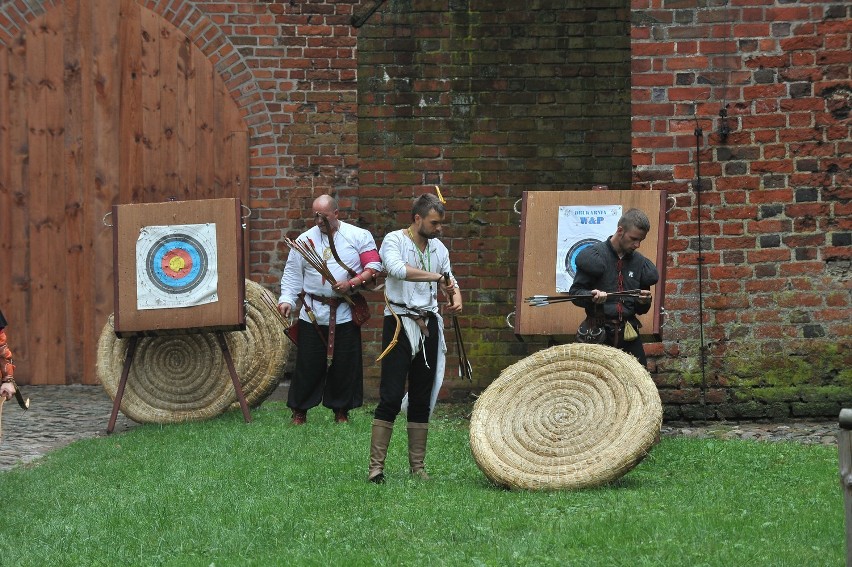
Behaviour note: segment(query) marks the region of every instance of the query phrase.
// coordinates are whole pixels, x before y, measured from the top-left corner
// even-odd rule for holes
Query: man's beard
[[[432,233],[429,233],[425,232],[421,227],[418,231],[418,234],[427,240],[429,240],[435,238],[440,234],[436,232]]]
[[[632,250],[628,250],[624,248],[623,244],[623,240],[620,239],[616,242],[611,242],[616,252],[619,256],[626,256],[632,253]]]

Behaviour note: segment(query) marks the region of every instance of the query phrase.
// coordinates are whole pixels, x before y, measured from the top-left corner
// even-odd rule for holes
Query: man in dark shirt
[[[642,341],[638,334],[640,324],[636,316],[644,314],[650,310],[652,298],[650,289],[659,279],[658,271],[651,261],[640,254],[637,250],[650,229],[650,220],[641,210],[633,208],[626,211],[618,221],[616,233],[604,241],[588,247],[579,253],[576,259],[576,274],[569,293],[573,295],[587,295],[589,299],[581,298],[574,303],[585,309],[587,317],[592,326],[602,325],[605,330],[605,344],[615,347],[636,357],[644,366],[647,362]],[[608,293],[641,289],[639,297],[608,298]],[[629,328],[625,339],[625,329],[629,325],[637,333],[631,333]]]

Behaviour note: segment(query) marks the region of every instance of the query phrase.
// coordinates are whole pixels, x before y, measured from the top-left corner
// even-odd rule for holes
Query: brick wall
[[[293,236],[305,229],[312,200],[324,192],[338,193],[357,186],[357,134],[356,29],[349,25],[357,0],[295,1],[232,1],[200,0],[193,3],[234,48],[234,56],[225,74],[233,77],[232,87],[236,97],[252,92],[259,96],[246,109],[250,120],[265,126],[253,139],[251,159],[252,211],[251,229],[250,278],[276,290],[288,251],[282,240],[285,235]],[[161,8],[177,2],[148,2]]]
[[[623,0],[596,2],[593,9],[580,0],[567,2],[457,1],[408,2],[396,0],[388,3],[359,31],[358,50],[359,99],[358,103],[359,157],[358,213],[378,237],[410,223],[411,198],[438,185],[448,200],[446,236],[455,270],[464,291],[465,313],[460,319],[478,380],[473,390],[482,390],[504,368],[542,346],[542,339],[520,344],[505,321],[515,306],[520,218],[512,207],[526,190],[587,189],[598,183],[622,190],[630,188],[629,9]],[[452,378],[455,372],[447,373],[448,397],[463,399],[471,385]],[[452,348],[448,368],[455,368]]]
[[[665,189],[673,198],[670,214],[666,342],[651,349],[656,356],[655,374],[669,417],[741,417],[834,416],[852,400],[850,365],[850,254],[852,179],[852,80],[852,6],[843,2],[774,2],[746,0],[736,3],[632,0],[633,74],[633,175],[635,189]],[[707,354],[703,374],[700,363],[702,330]],[[699,300],[703,300],[704,327],[699,326]],[[701,186],[694,185],[700,168]]]
[[[632,189],[661,189],[671,193],[668,234],[667,322],[663,342],[648,347],[668,419],[832,416],[852,401],[850,361],[850,135],[850,7],[837,2],[799,4],[745,0],[734,5],[691,1],[635,2],[630,6]],[[502,325],[516,286],[517,220],[507,207],[523,190],[586,188],[598,182],[625,189],[622,164],[623,26],[626,4],[597,2],[593,7],[544,1],[516,7],[507,2],[436,2],[389,2],[359,36],[360,211],[379,235],[406,222],[405,200],[423,187],[439,184],[454,197],[449,240],[469,292],[467,321],[477,366],[486,383],[504,366],[543,345],[516,343]],[[388,208],[394,220],[366,212]],[[700,190],[694,185],[700,168]]]

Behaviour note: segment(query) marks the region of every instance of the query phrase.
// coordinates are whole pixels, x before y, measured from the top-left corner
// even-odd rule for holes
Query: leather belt
[[[336,324],[336,313],[337,309],[340,304],[340,299],[335,297],[318,296],[308,293],[311,299],[328,306],[330,311],[329,318],[329,326],[327,344],[327,366],[331,365],[333,360]]]
[[[427,318],[436,316],[437,315],[433,312],[425,309],[421,309],[410,307],[404,304],[390,301],[387,303],[404,309],[409,312],[402,314],[398,313],[397,315],[411,318],[421,318],[425,319]]]
[[[428,324],[428,318],[437,316],[435,313],[427,310],[420,310],[406,306],[408,305],[388,301],[389,304],[406,309],[407,313],[398,313],[398,317],[405,317],[414,320],[425,337],[429,337]]]

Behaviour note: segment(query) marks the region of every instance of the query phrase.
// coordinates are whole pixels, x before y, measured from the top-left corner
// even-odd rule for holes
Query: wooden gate
[[[29,22],[24,32],[9,45],[0,44],[0,307],[9,322],[8,335],[18,369],[16,374],[22,384],[98,383],[95,374],[97,339],[113,307],[112,234],[106,214],[117,204],[232,197],[248,202],[248,129],[215,66],[182,31],[133,0],[66,0]]]

